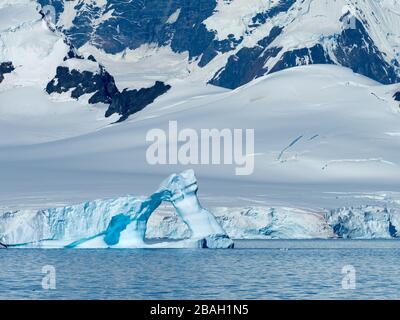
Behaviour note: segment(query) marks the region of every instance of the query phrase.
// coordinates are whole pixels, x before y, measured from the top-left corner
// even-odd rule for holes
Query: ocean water
[[[142,249],[138,250],[116,249],[95,250],[37,249],[0,249],[0,299],[390,299],[400,299],[400,241],[392,240],[300,240],[263,240],[261,241],[236,241],[236,248],[231,250],[183,249]]]

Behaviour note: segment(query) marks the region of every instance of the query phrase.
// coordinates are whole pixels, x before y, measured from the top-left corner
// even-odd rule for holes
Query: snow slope
[[[213,87],[208,95],[206,90],[196,95],[196,88],[187,89],[190,83],[176,83],[170,94],[157,101],[124,125],[110,127],[78,138],[25,147],[24,152],[30,153],[39,160],[53,148],[58,151],[51,158],[60,158],[57,167],[64,165],[62,157],[69,158],[67,168],[82,154],[89,158],[95,153],[97,161],[82,167],[78,164],[81,169],[106,171],[113,167],[123,172],[158,173],[170,170],[173,166],[150,166],[146,160],[146,150],[150,143],[146,142],[146,132],[152,128],[160,128],[168,132],[169,121],[176,120],[179,128],[192,128],[198,130],[202,128],[224,128],[228,122],[230,128],[255,128],[255,154],[250,156],[254,157],[255,171],[247,178],[254,181],[287,182],[355,182],[371,184],[378,182],[395,183],[399,176],[398,165],[398,147],[400,142],[397,136],[389,133],[398,132],[398,106],[390,100],[392,88],[379,85],[364,77],[354,74],[349,70],[333,66],[311,66],[291,69],[259,79],[235,91],[215,93]],[[234,165],[220,166],[194,165],[196,171],[209,177],[224,178],[235,174]],[[106,163],[101,157],[118,156],[114,163]],[[7,158],[19,157],[19,152],[16,148]],[[94,141],[103,141],[101,146]],[[281,95],[283,87],[286,95]],[[130,162],[135,158],[135,166]]]
[[[0,167],[8,169],[0,172],[1,205],[10,208],[40,208],[84,201],[101,197],[114,197],[126,194],[147,194],[166,174],[191,167],[195,170],[204,191],[207,206],[220,206],[228,203],[232,206],[246,206],[260,201],[267,207],[280,206],[318,209],[322,207],[334,208],[349,204],[349,199],[341,200],[326,192],[338,191],[379,192],[383,190],[398,191],[399,168],[398,107],[391,99],[393,88],[380,85],[347,69],[333,66],[309,66],[291,69],[261,78],[237,90],[229,91],[177,81],[170,92],[126,122],[82,135],[43,143],[40,139],[23,146],[12,146],[15,136],[8,134],[8,145],[0,148]],[[254,160],[254,173],[248,176],[235,176],[235,165],[150,165],[146,159],[146,151],[150,144],[146,139],[147,132],[154,128],[168,129],[168,122],[176,119],[179,128],[225,128],[253,128],[255,132],[255,143]],[[354,199],[353,205],[362,200]]]

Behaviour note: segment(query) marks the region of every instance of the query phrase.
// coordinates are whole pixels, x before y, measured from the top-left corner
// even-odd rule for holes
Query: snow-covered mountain
[[[68,93],[73,99],[89,97],[89,103],[111,103],[112,97],[118,93],[117,102],[108,110],[107,115],[118,113],[122,120],[141,109],[169,90],[171,82],[177,79],[195,78],[199,81],[231,89],[236,88],[264,75],[300,65],[317,64],[335,64],[344,66],[383,84],[399,83],[400,77],[400,17],[398,0],[366,1],[340,0],[243,0],[159,1],[69,0],[6,1],[2,5],[3,16],[18,14],[23,10],[29,12],[20,15],[21,20],[3,20],[2,51],[0,61],[4,69],[4,63],[18,64],[19,82],[24,69],[27,73],[21,77],[27,81],[48,81],[45,85],[48,93]],[[41,29],[44,21],[48,26],[47,32]],[[137,92],[145,87],[150,89],[143,92]],[[42,59],[44,50],[48,59]],[[31,52],[21,51],[20,46]],[[37,51],[38,55],[33,55],[32,50]],[[155,65],[153,61],[162,61]],[[138,103],[127,103],[134,100]]]
[[[81,55],[65,36],[54,28],[50,16],[44,15],[40,5],[34,1],[25,1],[3,1],[0,5],[0,14],[2,21],[0,28],[0,82],[4,81],[0,89],[35,86],[41,88],[45,88],[48,94],[52,94],[59,99],[71,98],[85,101],[91,104],[103,103],[109,106],[104,116],[108,117],[115,113],[120,116],[120,120],[124,120],[131,114],[135,113],[154,101],[160,95],[169,90],[170,86],[158,81],[152,86],[140,90],[125,88],[117,88],[113,76],[91,55]]]
[[[56,8],[56,28],[64,33],[72,44],[78,48],[92,46],[109,54],[126,54],[130,51],[149,46],[167,47],[175,53],[184,54],[188,64],[195,68],[206,69],[204,77],[209,83],[228,88],[235,88],[263,75],[296,66],[307,64],[338,64],[385,84],[397,83],[400,78],[400,21],[400,2],[396,0],[369,1],[337,0],[211,0],[192,1],[182,0],[165,1],[149,0],[145,1],[83,0],[66,1],[60,0],[38,0],[42,6],[51,5]]]
[[[195,170],[204,193],[204,204],[212,208],[222,226],[234,237],[390,237],[398,235],[398,212],[388,207],[387,202],[399,203],[400,155],[400,56],[400,0],[363,1],[341,0],[213,0],[127,1],[105,0],[2,0],[0,4],[0,185],[0,212],[63,207],[93,199],[150,194],[161,179],[173,172],[179,172],[190,167]],[[169,121],[176,121],[180,129],[190,128],[198,132],[204,128],[255,129],[254,152],[244,154],[254,161],[254,173],[248,176],[235,176],[235,166],[192,163],[153,166],[146,160],[147,134],[154,127],[169,132]],[[176,216],[164,218],[155,214],[152,226],[162,224],[160,231],[150,227],[151,236],[173,236],[185,234],[184,226],[174,223]],[[383,194],[384,201],[374,203]]]

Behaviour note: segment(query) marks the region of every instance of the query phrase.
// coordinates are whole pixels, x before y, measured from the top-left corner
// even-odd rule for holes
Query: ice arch
[[[162,183],[157,191],[147,198],[137,198],[129,196],[108,200],[96,200],[73,206],[35,211],[22,211],[4,214],[0,221],[0,240],[10,245],[35,245],[43,247],[90,248],[112,247],[121,248],[170,247],[232,248],[234,244],[216,220],[213,214],[202,207],[197,196],[198,184],[193,170],[188,170],[178,174],[173,174]],[[151,215],[163,201],[171,202],[177,213],[187,225],[192,233],[190,238],[175,243],[168,242],[150,245],[145,243],[145,238],[147,223]]]

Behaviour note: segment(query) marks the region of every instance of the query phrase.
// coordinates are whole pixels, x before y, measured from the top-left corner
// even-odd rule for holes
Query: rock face
[[[119,114],[121,117],[117,122],[123,121],[128,118],[128,116],[137,112],[141,110],[151,103],[153,103],[156,98],[165,93],[172,87],[159,81],[156,81],[155,85],[149,88],[143,88],[139,90],[129,90],[125,89],[121,92],[117,92],[112,98],[112,101],[107,111],[106,112],[105,116],[108,117],[115,113]]]
[[[49,82],[46,88],[47,93],[51,94],[54,93],[59,93],[59,94],[71,91],[71,97],[77,99],[86,94],[92,94],[88,102],[94,104],[97,103],[102,103],[109,104],[112,102],[112,98],[118,93],[118,91],[113,78],[101,65],[97,72],[83,70],[83,71],[72,69],[72,70],[65,66],[59,66],[57,69],[55,78]]]
[[[394,94],[396,95],[393,96],[395,100],[400,102],[400,91]]]
[[[108,117],[115,113],[121,115],[119,122],[125,120],[131,115],[141,110],[153,102],[158,97],[168,91],[171,87],[158,80],[153,87],[136,90],[131,90],[125,89],[121,92],[118,90],[113,77],[107,72],[103,66],[98,64],[93,56],[88,57],[88,59],[74,55],[74,50],[70,51],[73,57],[65,60],[65,65],[57,67],[56,75],[48,84],[46,88],[47,93],[51,94],[56,93],[60,94],[68,92],[72,98],[78,99],[85,95],[91,95],[88,101],[91,104],[102,103],[110,105],[105,114]]]
[[[190,232],[190,238],[179,242],[163,244],[160,246],[214,248],[232,248],[234,244],[216,220],[212,213],[202,208],[197,197],[197,182],[192,169],[178,174],[174,174],[162,183],[158,190],[147,198],[123,197],[116,199],[91,201],[81,204],[72,206],[34,211],[7,212],[0,216],[0,241],[12,245],[22,245],[26,244],[45,247],[89,248],[108,247],[138,248],[155,246],[145,243],[147,223],[151,215],[163,201],[170,202],[175,208],[177,214],[187,226]]]
[[[74,8],[76,15],[72,26],[64,31],[68,38],[75,47],[79,48],[86,43],[96,39],[96,46],[108,53],[116,53],[121,52],[125,49],[135,49],[146,43],[155,43],[161,46],[170,44],[175,52],[188,51],[191,58],[199,56],[208,51],[212,56],[213,46],[217,49],[224,48],[223,44],[214,43],[214,33],[208,30],[203,22],[207,17],[211,16],[218,3],[214,0],[199,0],[195,1],[179,0],[168,1],[148,0],[144,2],[128,2],[116,0],[111,0],[104,6],[88,1],[80,1]],[[57,11],[58,18],[68,4],[67,1],[60,1],[38,0],[42,6],[49,5],[54,5]],[[99,23],[93,23],[97,18],[107,15],[113,19],[105,19]]]
[[[336,38],[335,46],[333,50],[334,56],[340,65],[351,68],[355,72],[364,75],[381,83],[386,84],[392,84],[400,81],[399,73],[397,71],[397,66],[389,64],[385,59],[384,55],[378,48],[369,35],[366,29],[360,20],[356,19],[353,23],[355,23],[355,28],[345,28]]]
[[[10,73],[15,69],[12,63],[13,62],[2,62],[4,63],[0,63],[0,84],[4,79],[4,74]]]

